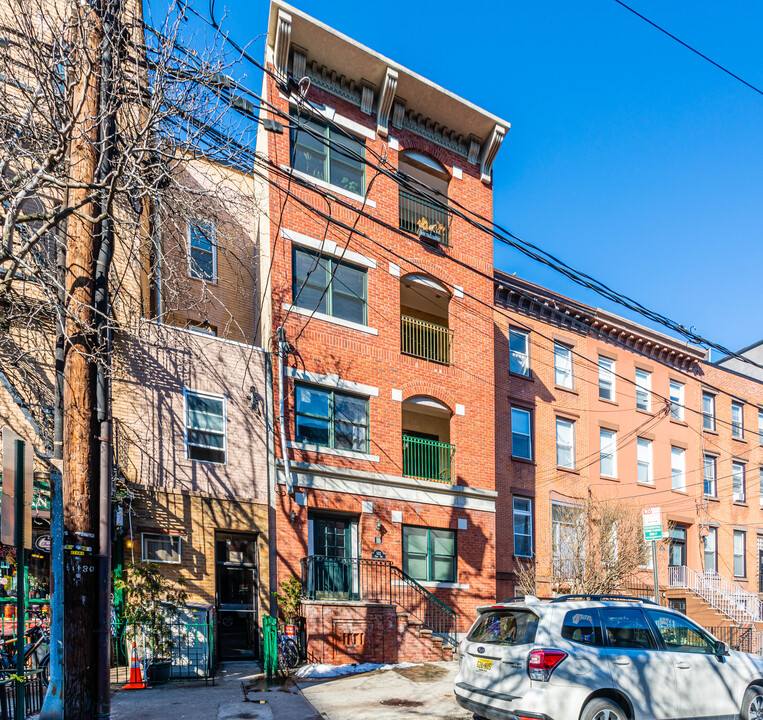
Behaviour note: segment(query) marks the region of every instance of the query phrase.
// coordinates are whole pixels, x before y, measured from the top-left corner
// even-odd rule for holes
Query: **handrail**
[[[445,365],[450,365],[453,336],[453,330],[438,324],[401,314],[401,353],[410,355]]]
[[[455,446],[448,443],[403,434],[402,438],[403,454],[403,476],[433,480],[452,484],[452,469]]]
[[[429,198],[422,194],[414,193],[399,189],[399,225],[401,229],[414,233],[422,231],[433,233],[437,237],[440,245],[448,246],[448,234],[451,214]]]
[[[697,594],[715,609],[737,622],[742,623],[756,622],[763,620],[763,603],[757,596],[741,587],[736,583],[714,571],[698,572],[686,566],[670,566],[669,571],[669,587],[683,587]]]
[[[308,600],[364,601],[400,606],[402,610],[420,621],[425,628],[455,644],[456,640],[457,620],[455,611],[390,561],[364,558],[343,558],[312,555],[301,560],[302,582],[302,597]]]

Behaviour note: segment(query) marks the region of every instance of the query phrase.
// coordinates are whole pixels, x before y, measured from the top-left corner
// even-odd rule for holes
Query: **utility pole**
[[[99,479],[96,471],[96,437],[98,430],[94,408],[96,369],[92,334],[93,320],[95,244],[96,226],[81,214],[72,214],[67,221],[68,236],[65,273],[66,303],[64,379],[63,485],[65,570],[64,583],[65,716],[67,720],[94,720],[96,706],[98,588],[94,554],[98,529],[98,501]],[[103,29],[102,19],[90,2],[75,4],[76,19],[72,49],[75,54],[76,89],[74,106],[77,110],[69,154],[70,172],[69,205],[81,207],[81,213],[94,217],[98,211],[97,204],[88,200],[96,177],[99,135],[100,95],[100,58]]]

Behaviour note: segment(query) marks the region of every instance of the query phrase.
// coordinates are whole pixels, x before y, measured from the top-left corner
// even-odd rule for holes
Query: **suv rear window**
[[[603,646],[603,643],[599,613],[596,609],[584,609],[569,611],[564,618],[561,634],[563,638],[583,644],[597,646]]]
[[[530,612],[521,610],[498,610],[482,614],[468,638],[469,641],[491,644],[510,645],[520,645],[534,642],[539,617]]]

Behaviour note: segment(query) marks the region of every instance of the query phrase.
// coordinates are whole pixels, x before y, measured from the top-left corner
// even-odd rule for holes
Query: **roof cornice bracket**
[[[483,146],[481,160],[481,181],[486,184],[490,182],[492,177],[492,166],[497,153],[508,129],[500,125],[495,125],[489,139]]]
[[[377,114],[377,133],[382,136],[386,137],[388,133],[389,120],[392,107],[398,82],[398,71],[388,66],[386,72],[379,99]]]
[[[292,18],[291,14],[279,8],[277,22],[274,53],[275,67],[276,72],[284,82],[287,78],[289,57],[291,42]]]

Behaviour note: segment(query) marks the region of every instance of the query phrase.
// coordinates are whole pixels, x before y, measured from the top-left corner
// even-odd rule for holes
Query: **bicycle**
[[[277,635],[277,654],[278,670],[281,675],[286,676],[290,668],[296,667],[299,663],[299,650],[295,641],[284,633],[278,630]]]
[[[39,610],[30,607],[29,614],[37,617],[40,622],[26,629],[24,633],[24,665],[30,669],[40,669],[41,680],[46,688],[49,684],[50,670],[50,653],[48,649],[40,659],[39,654],[42,649],[49,647],[50,639],[45,623],[46,619]],[[8,678],[16,672],[16,650],[10,650],[9,646],[17,644],[18,638],[14,637],[4,641],[0,641],[0,678]],[[25,641],[29,638],[29,644]]]

